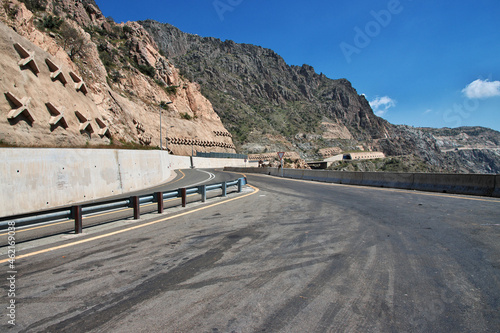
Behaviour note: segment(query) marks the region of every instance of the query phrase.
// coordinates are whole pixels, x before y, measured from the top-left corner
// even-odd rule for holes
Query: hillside
[[[308,145],[321,146],[321,140],[343,140],[366,141],[368,145],[374,139],[384,138],[391,126],[388,122],[374,115],[365,97],[358,94],[347,79],[332,80],[321,74],[317,74],[311,66],[288,66],[282,58],[273,51],[258,46],[224,41],[214,38],[205,38],[184,33],[173,26],[152,21],[140,22],[154,38],[160,48],[180,69],[184,76],[200,84],[203,94],[212,101],[214,108],[242,148],[249,150],[258,150],[255,144],[260,137],[263,142],[274,143],[279,146],[282,141],[304,147],[303,152],[310,150]],[[254,147],[246,144],[253,143]]]
[[[190,155],[192,149],[207,152],[235,152],[231,137],[214,111],[211,103],[201,94],[199,85],[184,78],[162,53],[149,35],[138,23],[117,24],[103,15],[93,1],[47,0],[15,1],[4,1],[0,9],[0,87],[5,93],[5,98],[0,99],[0,106],[7,116],[0,118],[0,142],[5,145],[18,146],[75,147],[109,146],[126,147],[159,147],[162,131],[162,146],[175,154]],[[160,132],[160,110],[162,114],[162,128]]]

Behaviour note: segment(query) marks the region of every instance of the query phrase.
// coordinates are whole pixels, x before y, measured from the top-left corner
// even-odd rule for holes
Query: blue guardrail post
[[[227,186],[226,182],[223,182],[222,185],[222,195],[223,197],[227,197]]]
[[[242,188],[244,179],[243,178],[239,178],[238,181],[238,193],[241,193],[242,192]]]

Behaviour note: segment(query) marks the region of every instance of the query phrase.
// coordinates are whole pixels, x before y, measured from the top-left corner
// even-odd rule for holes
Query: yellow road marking
[[[187,215],[223,204],[233,201],[241,199],[256,194],[261,190],[253,186],[249,185],[248,186],[253,188],[254,192],[213,204],[195,209],[191,211],[184,212],[176,215],[164,218],[128,228],[109,233],[70,243],[65,244],[58,246],[46,249],[25,254],[16,256],[15,260],[17,260],[53,251],[89,242],[109,237],[126,232],[134,230],[153,225],[158,223],[163,222]],[[8,259],[0,260],[0,264],[7,262],[11,259],[7,258]]]
[[[418,191],[413,193],[426,196],[432,196],[443,197],[460,199],[476,201],[492,202],[496,203],[500,203],[500,200],[482,198],[466,197],[464,195],[456,194],[457,195],[446,194],[422,192]],[[401,193],[404,190],[400,190]],[[388,190],[390,189],[385,189]]]
[[[247,177],[246,174],[239,172],[232,171],[228,171],[220,170],[220,172],[232,173],[237,174],[244,175],[242,176],[246,178]],[[216,168],[215,171],[218,171]]]
[[[182,175],[182,177],[170,183],[167,184],[172,184],[177,182],[181,180],[185,177],[185,175],[182,170],[181,171],[180,169],[175,171],[179,171]]]
[[[326,186],[342,186],[346,187],[355,188],[355,187],[374,190],[394,192],[407,193],[429,196],[443,197],[468,200],[500,203],[500,200],[494,199],[470,197],[463,195],[456,194],[454,195],[419,191],[407,189],[385,188],[360,185],[354,185],[333,183],[319,182],[317,181],[288,178],[280,178],[280,179],[299,182],[303,182],[316,184]],[[252,176],[269,177],[269,175],[257,174],[252,174]]]

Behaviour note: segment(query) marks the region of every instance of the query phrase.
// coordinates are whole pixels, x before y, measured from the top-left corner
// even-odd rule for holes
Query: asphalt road
[[[247,175],[249,182],[259,190],[231,196],[225,201],[219,199],[172,213],[145,219],[122,226],[97,232],[75,239],[54,238],[54,243],[36,246],[18,253],[16,283],[16,326],[7,326],[7,317],[2,315],[1,332],[359,332],[500,332],[500,199],[459,196],[288,180],[259,175]],[[2,303],[6,305],[8,286],[3,284]]]

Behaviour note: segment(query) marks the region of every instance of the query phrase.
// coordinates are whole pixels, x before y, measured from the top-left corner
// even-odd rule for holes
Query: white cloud
[[[491,97],[500,96],[500,81],[495,81],[483,80],[479,79],[474,81],[468,85],[461,91],[465,96],[470,99],[479,98],[487,98]]]
[[[372,108],[374,112],[377,116],[382,116],[386,114],[388,112],[389,108],[393,107],[396,105],[396,101],[387,96],[382,96],[384,97],[378,97],[371,101],[369,103]]]

